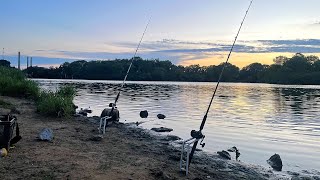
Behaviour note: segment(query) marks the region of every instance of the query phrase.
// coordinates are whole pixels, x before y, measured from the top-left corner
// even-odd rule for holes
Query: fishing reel
[[[205,143],[203,143],[203,141],[205,137],[205,135],[203,135],[201,131],[192,130],[191,133],[191,137],[196,139],[199,140],[201,139],[200,144],[202,147],[202,149],[205,145]]]

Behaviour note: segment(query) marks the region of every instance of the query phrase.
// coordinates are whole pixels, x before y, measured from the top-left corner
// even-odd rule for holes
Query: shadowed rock
[[[143,118],[147,118],[148,116],[148,111],[146,110],[140,112],[140,117]]]
[[[231,156],[230,155],[227,151],[223,150],[222,151],[218,151],[217,154],[218,154],[222,157],[226,159],[231,160]]]
[[[231,148],[227,150],[230,152],[235,152],[236,155],[236,159],[237,161],[240,155],[240,153],[238,149],[236,149],[238,148],[234,146]]]
[[[277,171],[281,171],[282,169],[282,161],[279,154],[275,154],[271,156],[267,162],[273,169]]]
[[[158,119],[165,119],[166,117],[166,116],[162,114],[159,114],[157,115]]]
[[[161,128],[152,128],[151,130],[158,132],[170,132],[174,130],[171,128],[159,127]]]

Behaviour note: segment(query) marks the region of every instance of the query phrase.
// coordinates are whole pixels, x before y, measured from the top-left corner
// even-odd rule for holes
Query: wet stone
[[[217,153],[222,157],[226,159],[231,160],[231,156],[230,155],[227,151],[223,150],[224,151],[218,151]]]
[[[162,114],[159,114],[157,115],[158,119],[165,119],[166,117],[166,116]]]
[[[275,154],[271,156],[267,161],[268,163],[273,169],[277,171],[281,171],[282,169],[282,161],[279,154]]]
[[[148,116],[148,111],[146,110],[140,112],[140,117],[143,118],[147,118]]]
[[[171,128],[159,127],[161,128],[152,128],[151,130],[158,132],[170,132],[174,130]]]

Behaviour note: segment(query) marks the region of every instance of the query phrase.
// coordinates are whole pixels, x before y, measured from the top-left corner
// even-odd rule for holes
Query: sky
[[[57,66],[66,61],[70,62],[76,60],[111,60],[117,58],[131,58],[136,48],[145,27],[150,18],[150,22],[137,56],[150,59],[168,60],[177,65],[184,65],[199,64],[203,66],[219,64],[226,60],[227,55],[250,1],[246,0],[137,0],[97,0],[93,1],[83,0],[31,0],[25,1],[9,0],[0,0],[1,15],[0,20],[1,25],[0,34],[0,48],[4,50],[5,59],[10,60],[13,65],[17,65],[17,54],[20,50],[24,64],[27,56],[33,56],[33,65],[48,67]],[[281,55],[290,57],[297,52],[320,56],[320,16],[318,12],[320,5],[320,0],[254,0],[240,34],[229,63],[242,67],[254,62],[265,64],[272,64],[275,57]]]

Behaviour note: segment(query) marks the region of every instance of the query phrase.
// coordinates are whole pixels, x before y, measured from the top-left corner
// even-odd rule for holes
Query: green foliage
[[[221,80],[224,82],[242,82],[261,83],[302,84],[320,84],[318,78],[311,76],[320,73],[320,62],[318,57],[313,55],[305,56],[301,53],[297,53],[293,57],[289,58],[284,56],[279,56],[274,59],[274,64],[270,65],[265,65],[258,63],[253,63],[241,69],[233,65],[228,63],[225,69]],[[186,66],[177,66],[168,61],[161,61],[158,59],[144,60],[138,57],[136,57],[127,80],[140,81],[217,81],[224,64],[207,66],[194,65]],[[99,61],[75,61],[71,63],[63,63],[60,67],[47,69],[45,68],[33,67],[26,70],[27,74],[34,78],[79,79],[87,79],[92,80],[96,79],[107,80],[122,80],[124,77],[131,61],[130,59],[115,59],[117,60]]]
[[[74,108],[73,99],[75,95],[75,89],[72,87],[68,86],[60,88],[61,89],[56,92],[49,91],[45,91],[41,92],[39,98],[37,102],[37,111],[41,114],[56,117],[69,116],[73,114],[75,109]]]
[[[52,92],[48,91],[40,92],[40,89],[36,83],[30,80],[27,80],[23,73],[19,70],[12,68],[0,67],[0,95],[12,96],[17,97],[25,97],[34,99],[36,102],[38,112],[42,114],[51,116],[55,117],[68,116],[72,115],[74,112],[74,106],[73,102],[72,102],[76,92],[74,88],[70,86],[66,86],[61,88],[56,92]],[[0,106],[5,107],[11,106],[5,102],[0,100]]]
[[[65,97],[72,97],[72,98],[76,95],[76,91],[74,87],[70,86],[63,86],[65,87],[61,87],[57,92],[57,94],[58,94]]]
[[[12,68],[0,67],[0,75],[1,73],[0,80],[0,95],[12,96],[17,97],[25,97],[32,98],[36,99],[38,97],[39,93],[39,89],[38,85],[34,82],[30,80],[27,80],[22,72],[16,69]]]

